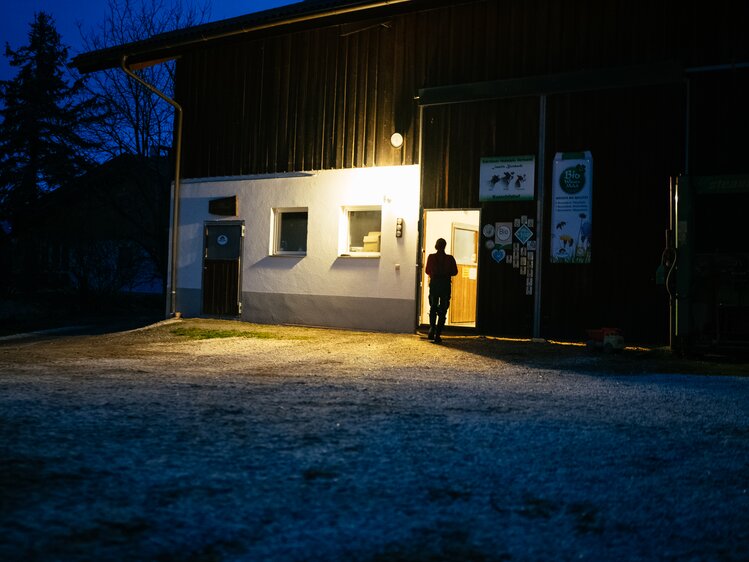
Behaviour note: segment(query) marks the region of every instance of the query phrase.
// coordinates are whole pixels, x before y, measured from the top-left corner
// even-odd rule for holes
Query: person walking
[[[430,325],[428,339],[436,343],[441,343],[441,333],[445,324],[451,296],[451,280],[458,272],[457,265],[454,257],[445,252],[446,242],[443,238],[438,238],[435,244],[436,252],[428,256],[425,270],[430,279],[429,286],[429,301],[430,309],[429,313]]]

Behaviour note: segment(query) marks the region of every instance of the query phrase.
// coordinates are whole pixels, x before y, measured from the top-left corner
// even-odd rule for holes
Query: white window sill
[[[380,258],[382,253],[368,252],[353,252],[351,253],[345,253],[339,254],[338,258],[352,258],[356,259],[367,258],[371,259],[376,258]]]

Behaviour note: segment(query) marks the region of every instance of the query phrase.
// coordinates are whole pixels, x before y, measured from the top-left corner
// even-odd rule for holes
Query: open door
[[[453,223],[452,228],[452,254],[456,260],[458,268],[458,274],[453,278],[452,287],[451,303],[448,313],[448,322],[452,325],[462,325],[475,326],[476,316],[476,304],[478,269],[478,225]]]
[[[422,263],[426,263],[427,256],[435,251],[434,246],[437,238],[444,238],[447,243],[446,252],[454,256],[458,266],[458,275],[453,278],[451,300],[446,325],[452,326],[475,327],[478,283],[478,234],[480,215],[480,210],[464,210],[426,210],[424,214],[424,232],[422,252]],[[429,324],[429,278],[422,269],[420,324]]]

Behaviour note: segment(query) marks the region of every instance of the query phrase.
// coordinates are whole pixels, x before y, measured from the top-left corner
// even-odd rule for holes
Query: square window
[[[342,254],[357,256],[379,256],[381,249],[381,207],[367,207],[365,208],[348,208],[344,210],[346,241]]]
[[[274,211],[275,223],[275,229],[273,253],[276,255],[305,255],[307,251],[308,209],[277,209]]]

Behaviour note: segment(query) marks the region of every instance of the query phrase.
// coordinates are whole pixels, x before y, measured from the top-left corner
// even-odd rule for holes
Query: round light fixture
[[[390,140],[391,145],[395,148],[399,148],[402,147],[404,140],[403,136],[400,133],[396,132],[391,135]]]

